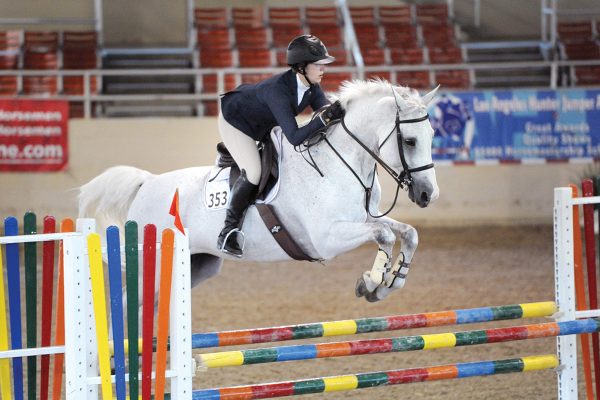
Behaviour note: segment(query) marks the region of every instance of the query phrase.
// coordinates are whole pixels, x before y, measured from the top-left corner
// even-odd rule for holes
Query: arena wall
[[[0,212],[4,215],[22,215],[29,208],[40,214],[49,213],[58,217],[75,216],[77,212],[76,188],[111,166],[123,164],[131,165],[157,173],[193,166],[213,164],[216,155],[215,146],[219,140],[215,118],[164,119],[119,119],[71,120],[69,124],[70,161],[66,171],[53,173],[0,173]],[[436,171],[441,194],[439,200],[426,209],[420,209],[411,203],[405,194],[401,192],[399,204],[391,215],[405,221],[420,225],[538,224],[552,224],[553,188],[580,180],[583,172],[590,169],[590,164],[560,164],[537,165],[461,166],[438,166]],[[395,190],[391,180],[384,177],[384,209],[391,204]]]

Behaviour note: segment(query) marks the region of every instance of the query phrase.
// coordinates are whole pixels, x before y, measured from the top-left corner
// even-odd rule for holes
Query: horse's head
[[[379,152],[382,159],[399,172],[401,178],[408,187],[408,195],[411,200],[421,207],[425,207],[438,198],[439,192],[432,160],[432,143],[434,132],[427,116],[427,105],[434,98],[437,88],[422,97],[416,91],[403,87],[395,87],[388,97],[383,97],[378,101],[378,105],[384,113],[379,115],[387,123],[381,124],[377,132],[379,139]]]

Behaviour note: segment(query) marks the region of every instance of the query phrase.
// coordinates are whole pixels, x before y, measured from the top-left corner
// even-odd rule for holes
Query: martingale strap
[[[287,230],[281,222],[274,209],[270,204],[258,203],[255,205],[263,221],[281,248],[292,258],[296,260],[314,262],[324,260],[313,258],[305,253],[304,251],[288,232]]]

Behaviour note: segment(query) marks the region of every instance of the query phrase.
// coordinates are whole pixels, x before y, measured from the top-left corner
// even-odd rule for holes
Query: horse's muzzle
[[[409,199],[418,205],[419,207],[424,208],[428,206],[432,199],[430,195],[427,191],[423,191],[415,190],[415,186],[410,186],[408,192]],[[416,193],[417,195],[414,194]]]

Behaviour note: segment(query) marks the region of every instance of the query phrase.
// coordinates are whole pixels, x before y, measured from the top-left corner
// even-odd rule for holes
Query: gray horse
[[[404,286],[410,263],[418,243],[418,235],[413,227],[380,214],[381,189],[375,167],[378,162],[403,187],[407,188],[409,198],[420,207],[425,207],[437,198],[439,194],[431,153],[433,132],[425,111],[438,88],[422,97],[414,90],[377,80],[344,82],[338,95],[346,113],[342,122],[329,128],[324,140],[310,146],[310,155],[321,174],[305,160],[306,152],[300,152],[284,140],[279,149],[281,154],[278,189],[270,200],[285,227],[307,254],[316,259],[328,260],[370,241],[380,246],[373,266],[358,278],[356,293],[370,301],[382,300],[393,290]],[[79,216],[97,218],[99,226],[134,220],[140,224],[153,223],[160,229],[173,226],[169,208],[176,189],[180,192],[180,215],[189,232],[192,258],[192,286],[218,274],[225,258],[238,261],[278,262],[292,259],[279,246],[253,206],[248,209],[244,224],[245,249],[242,259],[231,258],[216,249],[217,237],[224,219],[229,187],[225,181],[209,180],[215,177],[218,168],[211,166],[188,168],[157,175],[133,167],[117,166],[107,170],[80,188]],[[400,243],[399,255],[393,263],[392,252],[397,239]]]

